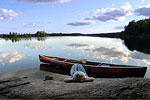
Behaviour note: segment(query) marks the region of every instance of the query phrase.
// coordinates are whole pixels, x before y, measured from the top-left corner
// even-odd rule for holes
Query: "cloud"
[[[124,29],[126,27],[124,26],[117,26],[113,28],[119,30],[121,29]]]
[[[43,49],[52,49],[50,50],[55,49],[56,49],[56,46],[47,47],[47,46],[37,43],[30,43],[32,44],[27,44],[23,47],[26,49],[32,49],[36,50]]]
[[[89,12],[95,14],[92,18],[92,19],[97,20],[104,22],[116,21],[123,20],[128,16],[130,16],[134,13],[131,13],[134,11],[131,10],[131,6],[129,2],[126,2],[125,5],[124,5],[117,9],[116,8],[106,9],[101,9],[95,10],[91,12]]]
[[[144,6],[146,7],[142,7],[135,9],[134,13],[139,16],[143,16],[150,17],[150,6]]]
[[[2,8],[0,10],[0,21],[2,21],[9,20],[7,21],[14,20],[12,19],[20,15],[20,13],[15,12],[15,11]]]
[[[108,55],[112,57],[127,57],[128,55],[128,53],[124,52],[122,52],[119,48],[109,47],[99,47],[101,48],[97,48],[93,50],[93,52],[100,53],[106,55]]]
[[[94,10],[88,13],[95,14],[104,13],[108,10],[104,8],[102,9],[100,9]]]
[[[17,0],[20,1],[28,2],[35,3],[41,3],[39,4],[43,3],[41,4],[46,3],[54,3],[59,2],[57,3],[62,3],[67,2],[72,0]]]
[[[76,48],[86,49],[90,49],[94,48],[94,45],[88,44],[83,44],[74,43],[67,45],[74,48]]]
[[[150,65],[150,56],[149,55],[138,52],[132,52],[130,55],[131,58],[134,59],[145,62],[145,63],[149,63]]]
[[[22,23],[21,26],[25,28],[37,28],[42,27],[42,25],[50,24],[54,23],[50,21],[48,22],[32,22],[26,23]]]
[[[119,62],[121,61],[123,63],[132,63],[130,62],[128,61],[133,61],[137,64],[134,65],[138,64],[142,63],[141,64],[145,63],[146,64],[150,64],[150,56],[139,52],[135,52],[137,51],[133,52],[125,51],[120,48],[110,47],[98,47],[100,48],[96,48],[92,50],[93,53],[86,56],[92,57],[97,59],[106,60],[110,60],[112,64],[113,61],[119,61]]]
[[[129,2],[124,2],[126,3],[122,6],[119,7],[121,8],[112,8],[106,9],[106,8],[94,10],[87,13],[92,14],[94,14],[93,17],[86,18],[83,20],[98,20],[102,22],[112,22],[124,20],[127,16],[135,15],[139,16],[143,16],[150,17],[150,5],[144,6],[145,7],[140,7],[136,9],[132,9],[132,8]],[[114,29],[123,29],[123,27],[114,27]],[[143,2],[144,2],[144,0],[140,0]]]
[[[24,55],[16,55],[12,56],[9,58],[5,60],[8,61],[10,63],[12,63],[20,60],[26,56]]]
[[[36,44],[32,43],[34,44],[28,44],[23,47],[26,49],[30,48],[33,49],[37,50],[40,49],[44,49],[46,47],[40,44]]]
[[[121,8],[125,10],[131,10],[131,6],[129,2],[125,2],[125,5],[121,6],[120,8]]]
[[[0,52],[0,57],[3,57],[4,58],[11,55],[15,55],[18,54],[18,51],[14,51],[12,52]]]
[[[112,60],[110,61],[115,60],[119,60],[126,63],[127,61],[128,63],[128,59],[129,53],[128,52],[124,52],[124,51],[118,48],[112,47],[101,47],[97,48],[93,50],[93,54],[91,54],[88,56],[95,58],[104,60],[108,59],[106,60]]]
[[[109,11],[108,11],[100,15],[97,15],[93,17],[94,19],[104,22],[115,21],[124,20],[126,16],[130,16],[131,15],[131,11],[127,11],[123,9],[114,9]]]
[[[11,52],[0,52],[0,64],[1,62],[4,66],[5,63],[13,63],[22,59],[26,56],[22,54],[18,54],[18,51],[13,51]]]
[[[82,21],[71,22],[66,25],[76,26],[80,26],[87,25],[95,24],[95,21],[93,20],[80,20]]]
[[[21,26],[23,26],[25,28],[36,28],[41,27],[41,23],[35,22],[31,22],[29,23],[22,23]]]

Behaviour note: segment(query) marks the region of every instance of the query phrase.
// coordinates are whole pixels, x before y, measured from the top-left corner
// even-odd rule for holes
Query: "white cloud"
[[[4,66],[5,63],[13,63],[22,59],[26,56],[22,54],[18,54],[18,51],[13,51],[11,52],[0,52],[0,64],[1,62]]]
[[[67,2],[72,0],[17,0],[20,1],[28,2],[35,3],[54,3],[59,2],[57,3],[62,3]]]
[[[32,22],[26,23],[22,23],[21,26],[25,28],[38,28],[44,26],[42,25],[50,24],[54,23],[50,21],[48,22]]]
[[[37,43],[29,43],[31,44],[27,44],[23,47],[26,49],[32,49],[36,50],[43,49],[52,49],[50,50],[55,49],[57,48],[54,46],[48,47],[44,45]]]
[[[94,45],[88,44],[83,44],[74,43],[67,45],[74,48],[80,48],[85,50],[86,48],[86,50],[89,49],[87,50],[94,48]]]
[[[130,10],[131,8],[131,6],[129,2],[125,2],[125,5],[121,6],[120,8],[124,9],[125,10]]]
[[[104,8],[102,9],[98,9],[90,12],[90,13],[95,14],[97,14],[104,13],[108,10]]]
[[[132,11],[131,6],[129,2],[126,2],[125,5],[124,5],[117,9],[116,8],[104,9],[100,9],[92,11],[91,13],[96,14],[91,18],[89,19],[93,19],[98,20],[103,22],[116,21],[124,20],[127,16],[131,16],[133,13],[132,14],[133,10]]]
[[[140,7],[136,9],[135,9],[134,13],[139,16],[145,16],[150,17],[150,6],[149,5],[144,7]]]
[[[98,48],[97,48],[93,50],[93,54],[89,55],[90,56],[94,58],[105,60],[107,59],[108,60],[112,60],[110,61],[115,60],[119,60],[125,63],[128,62],[128,58],[129,54],[128,52],[124,52],[124,51],[118,48],[112,47],[100,47]]]
[[[30,49],[35,49],[36,50],[45,48],[46,47],[40,44],[32,43],[34,44],[28,44],[24,46],[25,49],[32,48]]]
[[[128,16],[135,15],[139,16],[143,16],[150,17],[150,5],[145,6],[137,8],[138,9],[132,9],[130,4],[131,3],[127,2],[122,6],[119,7],[121,8],[115,9],[117,8],[103,9],[99,9],[89,12],[95,15],[94,16],[90,18],[86,18],[84,19],[97,20],[104,22],[108,22],[113,21],[111,22],[123,20]],[[115,26],[115,30],[117,28],[117,29],[122,27],[116,27]],[[144,0],[141,1],[144,2]]]
[[[93,53],[86,56],[89,56],[97,59],[106,60],[110,60],[112,62],[116,60],[121,61],[124,63],[129,63],[129,60],[135,61],[136,64],[135,65],[142,61],[143,63],[150,64],[150,56],[139,52],[134,51],[134,52],[125,51],[120,48],[110,47],[100,47],[92,50]]]
[[[15,11],[2,8],[0,10],[0,21],[9,20],[13,20],[13,18],[19,16],[21,14],[16,12]]]
[[[128,55],[128,53],[126,52],[122,52],[122,50],[118,48],[110,47],[99,47],[101,48],[97,48],[93,50],[93,52],[102,53],[100,54],[108,55],[112,57],[127,57]]]
[[[88,13],[93,14],[95,15],[93,17],[85,18],[85,20],[98,20],[102,22],[112,22],[124,20],[127,16],[135,15],[139,16],[143,16],[150,17],[150,5],[145,6],[137,8],[138,9],[132,9],[132,8],[129,2],[124,2],[126,3],[122,6],[119,7],[121,8],[107,8],[99,9],[88,12]],[[123,27],[114,27],[114,29],[123,29]],[[141,1],[144,2],[144,0]]]
[[[11,57],[7,59],[6,60],[10,63],[12,63],[20,60],[26,56],[24,55],[15,55]]]
[[[142,61],[146,63],[150,64],[150,56],[149,55],[138,52],[132,52],[130,55],[130,57],[137,60]]]
[[[127,11],[123,9],[115,9],[108,11],[100,15],[97,15],[93,17],[94,19],[99,20],[103,22],[116,21],[123,20],[127,17],[125,16],[130,16],[131,14],[131,12],[129,11]]]
[[[95,21],[93,20],[81,20],[79,21],[71,22],[66,25],[76,26],[80,26],[87,25],[95,24]]]
[[[18,51],[14,51],[12,52],[0,52],[0,57],[3,57],[4,58],[11,55],[15,55],[18,54]]]
[[[35,22],[31,22],[29,23],[25,24],[27,23],[22,23],[21,26],[23,26],[25,28],[36,28],[41,27],[41,23]]]

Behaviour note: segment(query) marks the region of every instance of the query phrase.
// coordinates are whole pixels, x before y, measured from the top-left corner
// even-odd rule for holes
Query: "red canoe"
[[[63,69],[65,71],[70,71],[71,67],[76,63],[81,63],[85,69],[87,73],[89,76],[98,77],[144,77],[147,69],[147,67],[136,66],[124,65],[111,64],[103,63],[94,62],[88,61],[84,61],[84,64],[82,61],[78,60],[69,59],[65,58],[55,57],[51,56],[39,55],[39,58],[41,62],[48,63],[53,67],[55,67],[55,69]]]

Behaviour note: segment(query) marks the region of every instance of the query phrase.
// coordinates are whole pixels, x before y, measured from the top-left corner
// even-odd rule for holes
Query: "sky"
[[[135,20],[135,21],[150,17],[150,0],[1,0],[0,5],[0,34],[8,34],[9,32],[28,33],[35,33],[38,31],[44,31],[50,33],[77,33],[75,32],[86,34],[99,33],[118,32],[124,30],[124,26],[127,25],[130,21]]]

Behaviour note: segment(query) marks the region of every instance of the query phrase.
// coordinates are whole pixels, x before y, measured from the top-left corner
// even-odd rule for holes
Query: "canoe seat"
[[[69,59],[65,59],[64,62],[70,62],[70,60]]]
[[[99,67],[104,64],[102,63],[100,63],[96,66]]]
[[[79,60],[82,64],[86,64],[87,63],[87,59],[81,59]]]
[[[51,60],[57,60],[57,58],[51,58]]]

